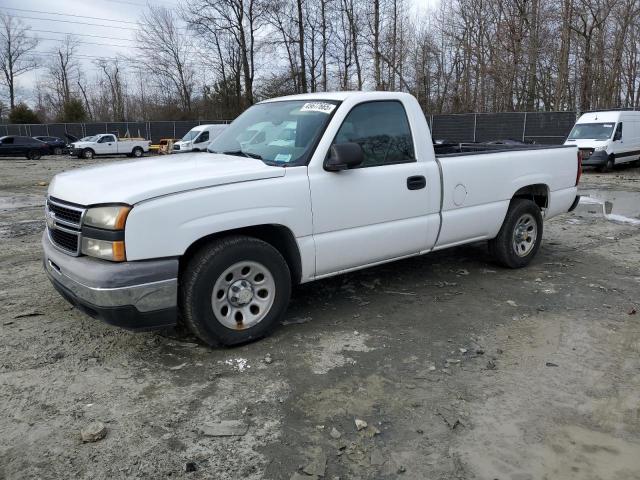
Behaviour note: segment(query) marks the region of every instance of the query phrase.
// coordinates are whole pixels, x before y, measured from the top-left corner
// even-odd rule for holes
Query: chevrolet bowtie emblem
[[[50,229],[55,227],[55,221],[56,217],[54,212],[50,211],[48,211],[46,217],[46,223],[47,225]]]

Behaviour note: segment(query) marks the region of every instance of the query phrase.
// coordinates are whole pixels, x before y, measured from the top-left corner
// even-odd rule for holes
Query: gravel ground
[[[297,287],[284,324],[270,338],[235,349],[212,349],[174,331],[135,334],[104,325],[74,310],[53,290],[42,271],[39,248],[46,185],[55,173],[89,163],[76,159],[48,157],[39,161],[0,159],[0,379],[0,479],[91,478],[292,479],[332,478],[351,479],[640,479],[640,312],[640,250],[640,168],[619,169],[609,174],[585,173],[581,189],[592,198],[575,211],[545,224],[544,243],[535,261],[526,270],[507,270],[494,266],[484,244],[465,246]],[[95,422],[93,438],[105,437],[84,444],[80,432]]]

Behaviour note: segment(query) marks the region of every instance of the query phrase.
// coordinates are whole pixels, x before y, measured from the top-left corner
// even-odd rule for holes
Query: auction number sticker
[[[336,105],[330,103],[318,102],[310,102],[304,104],[301,109],[301,112],[309,112],[311,111],[324,113],[329,114],[335,109]]]

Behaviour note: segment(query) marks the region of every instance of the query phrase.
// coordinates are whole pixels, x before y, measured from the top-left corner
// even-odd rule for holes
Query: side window
[[[209,140],[209,132],[207,131],[203,131],[198,138],[197,137],[196,143],[199,143],[204,142]]]
[[[115,140],[115,139],[112,135],[108,135],[103,137],[102,137],[99,142],[99,143],[103,143],[114,142]]]
[[[3,139],[2,143],[6,145],[13,144],[14,144],[14,137],[7,137]]]
[[[617,125],[617,127],[614,136],[614,140],[621,140],[622,136],[623,123],[621,122],[620,121]]]
[[[413,142],[407,117],[404,108],[399,101],[376,101],[361,104],[354,107],[348,114],[334,139],[334,143],[345,143],[352,142],[357,143],[362,147],[365,158],[361,167],[370,167],[415,161]]]

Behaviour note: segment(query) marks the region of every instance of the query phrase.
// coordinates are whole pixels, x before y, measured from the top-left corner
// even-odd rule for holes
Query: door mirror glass
[[[354,168],[362,164],[364,158],[364,154],[361,146],[357,143],[342,143],[338,144],[333,144],[330,149],[329,157],[324,162],[324,168],[325,170],[334,172]]]

